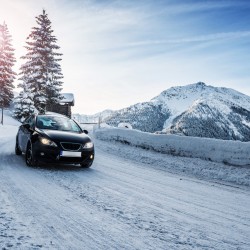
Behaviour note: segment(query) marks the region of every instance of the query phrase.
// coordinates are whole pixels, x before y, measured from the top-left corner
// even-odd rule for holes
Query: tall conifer
[[[10,34],[9,33],[7,26],[4,22],[3,25],[0,25],[0,106],[2,109],[9,106],[14,96],[13,92],[14,86],[13,84],[16,74],[12,69],[13,66],[16,61],[14,55],[14,50],[11,43],[12,39]]]
[[[51,23],[45,10],[44,9],[42,14],[36,17],[37,27],[33,27],[31,32],[27,39],[25,48],[27,49],[26,55],[21,58],[27,61],[21,66],[20,71],[20,82],[19,87],[22,87],[24,89],[28,87],[33,96],[33,100],[35,108],[40,112],[43,113],[49,106],[59,102],[62,97],[60,93],[62,84],[61,80],[63,77],[60,64],[62,54],[57,52],[56,52],[60,47],[56,44],[57,40],[53,34],[53,30],[51,28]]]

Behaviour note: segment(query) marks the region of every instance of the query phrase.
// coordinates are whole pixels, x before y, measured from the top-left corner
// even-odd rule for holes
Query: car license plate
[[[65,157],[81,157],[81,152],[77,152],[67,151],[61,151],[60,154],[60,156]]]

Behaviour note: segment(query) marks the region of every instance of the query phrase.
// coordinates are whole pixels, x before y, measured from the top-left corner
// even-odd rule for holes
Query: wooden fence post
[[[2,126],[3,124],[3,106],[2,108],[2,114],[1,117],[2,115],[1,121]]]

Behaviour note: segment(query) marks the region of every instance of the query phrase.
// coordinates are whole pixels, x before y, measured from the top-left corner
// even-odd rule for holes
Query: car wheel
[[[16,155],[21,155],[22,153],[22,152],[19,147],[18,141],[16,139],[15,152]]]
[[[36,166],[37,162],[35,158],[34,157],[32,150],[32,147],[30,143],[29,143],[27,147],[25,158],[26,164],[28,166]]]
[[[82,168],[90,168],[93,162],[90,162],[86,163],[82,163],[80,164]]]

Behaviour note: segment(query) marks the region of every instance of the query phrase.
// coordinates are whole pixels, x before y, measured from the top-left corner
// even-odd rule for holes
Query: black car
[[[94,159],[94,145],[87,133],[87,131],[82,129],[75,121],[65,116],[55,113],[46,113],[39,115],[33,115],[26,119],[19,128],[16,138],[16,142],[15,151],[16,155],[20,155],[25,152],[25,158],[27,166],[34,166],[40,162],[58,163],[79,164],[83,167],[89,168],[92,164]]]

